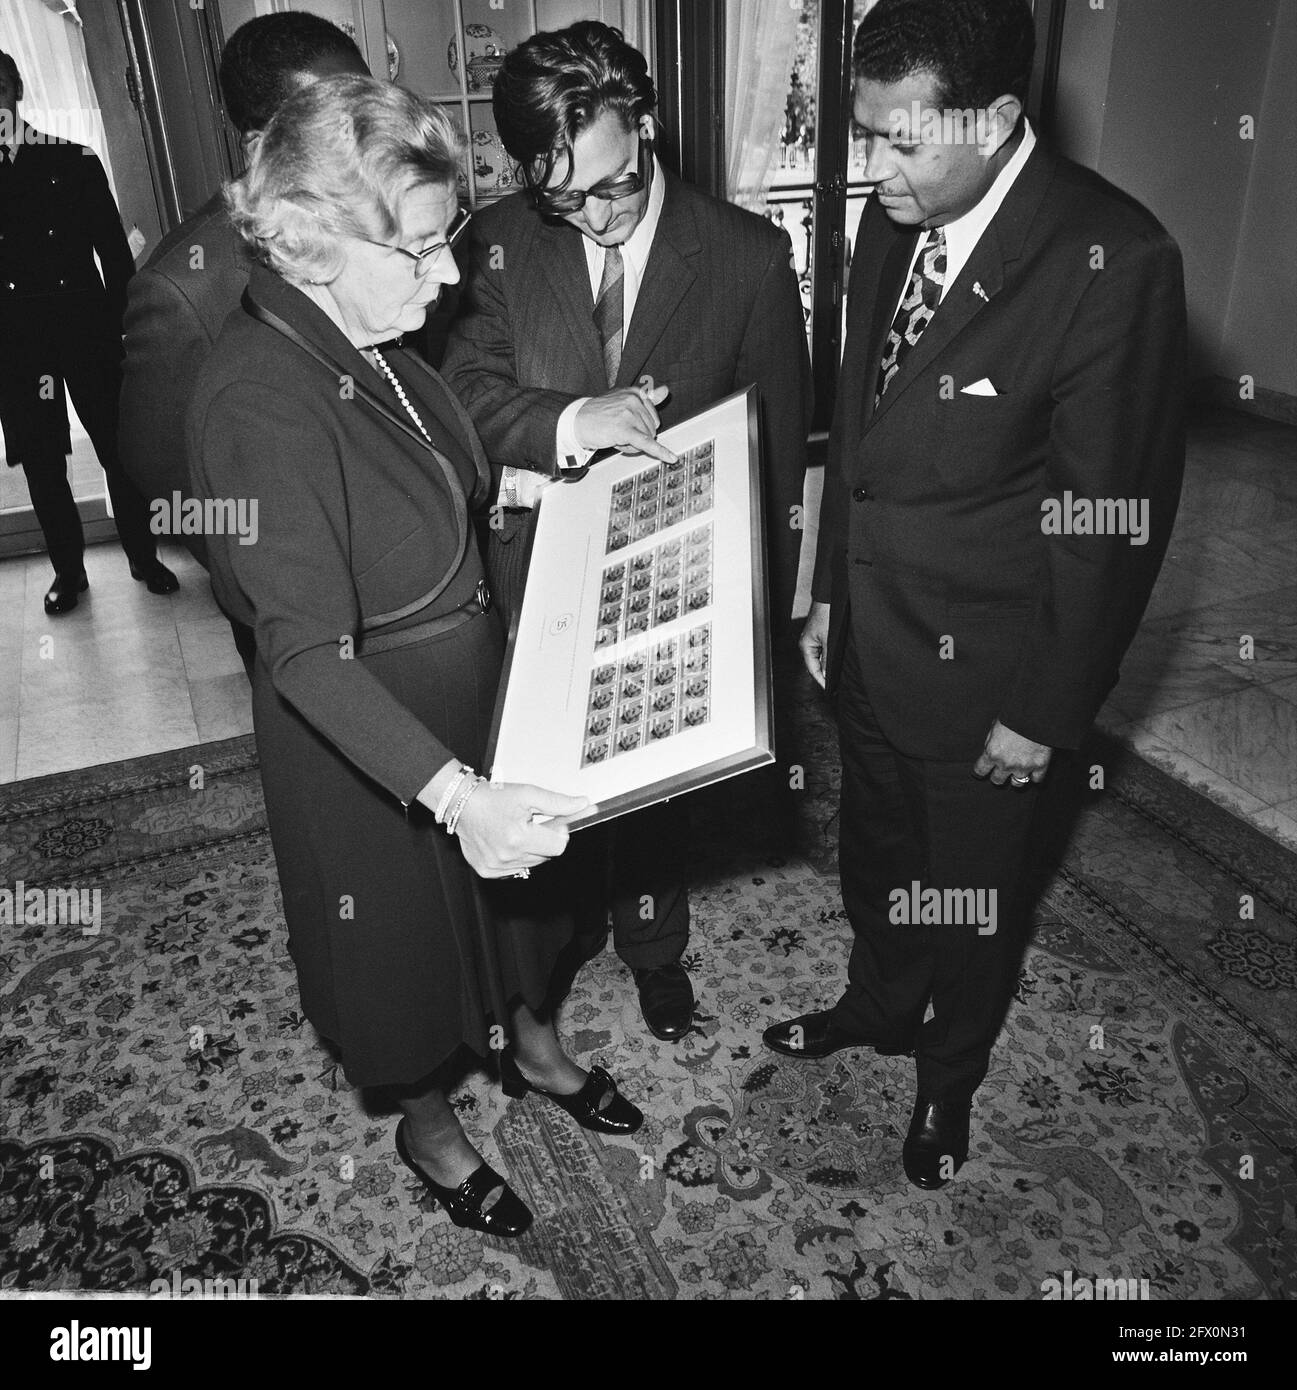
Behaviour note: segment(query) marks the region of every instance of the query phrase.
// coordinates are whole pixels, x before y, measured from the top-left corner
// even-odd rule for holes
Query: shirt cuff
[[[581,408],[592,398],[587,396],[575,399],[564,409],[559,418],[556,431],[556,457],[559,470],[583,468],[595,451],[581,446],[576,437],[576,417]]]

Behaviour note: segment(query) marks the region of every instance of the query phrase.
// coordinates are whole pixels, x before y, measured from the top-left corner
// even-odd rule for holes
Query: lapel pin
[[[972,289],[974,294],[984,301],[989,303],[989,298],[979,281],[974,283]]]

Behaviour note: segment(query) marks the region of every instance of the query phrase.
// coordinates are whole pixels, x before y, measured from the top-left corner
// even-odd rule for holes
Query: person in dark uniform
[[[184,446],[184,422],[197,374],[229,314],[237,308],[253,261],[232,224],[220,189],[207,203],[164,237],[131,281],[127,293],[124,327],[125,364],[120,406],[119,447],[124,469],[146,499],[191,495]],[[282,101],[308,83],[338,73],[370,75],[356,44],[336,25],[306,12],[292,11],[256,17],[236,30],[225,46],[218,75],[226,113],[249,154]],[[228,613],[237,647],[250,673],[254,657],[252,632]],[[200,532],[180,537],[198,562],[207,568],[206,539]]]
[[[567,846],[567,822],[587,801],[522,785],[492,785],[472,772],[486,745],[502,660],[503,632],[487,597],[469,506],[486,501],[490,470],[469,418],[439,375],[390,340],[419,326],[442,285],[459,279],[451,248],[466,219],[457,211],[456,178],[462,142],[437,105],[369,77],[335,76],[309,86],[282,104],[254,154],[248,174],[229,188],[232,218],[256,256],[242,310],[231,315],[198,376],[187,426],[194,493],[205,499],[258,499],[258,539],[209,535],[212,580],[225,609],[255,628],[254,723],[267,812],[304,1013],[339,1050],[350,1082],[384,1089],[404,1112],[395,1137],[398,1154],[459,1224],[505,1237],[521,1233],[530,1212],[473,1147],[445,1097],[467,1058],[500,1049],[501,1080],[510,1096],[535,1089],[593,1131],[631,1134],[644,1118],[600,1067],[587,1073],[564,1055],[552,1025],[552,995],[572,926],[557,919],[519,926],[491,909],[497,893]]]
[[[56,577],[43,602],[50,615],[70,612],[88,585],[84,567],[84,534],[67,475],[66,455],[70,452],[66,392],[70,395],[104,469],[118,533],[132,576],[160,595],[178,588],[176,577],[158,560],[147,504],[119,467],[116,439],[121,369],[121,320],[133,261],[104,169],[92,150],[28,127],[16,112],[24,87],[14,58],[0,51],[0,415],[8,465],[23,467],[31,500]]]

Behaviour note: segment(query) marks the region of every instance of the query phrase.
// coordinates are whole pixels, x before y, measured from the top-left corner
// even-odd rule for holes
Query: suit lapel
[[[882,418],[915,382],[930,363],[947,348],[1003,285],[1003,258],[993,221],[980,238],[969,260],[947,292],[937,311],[906,358],[899,372],[889,386],[870,421]],[[971,286],[976,283],[980,285],[987,298],[975,294]],[[877,365],[875,361],[875,375],[870,384],[870,390],[877,383]]]
[[[423,376],[431,390],[435,392],[445,407],[444,413],[439,413],[439,418],[444,425],[452,418],[457,425],[459,441],[471,459],[478,479],[477,492],[484,495],[490,485],[491,469],[481,444],[480,438],[467,412],[455,394],[436,371],[415,353],[407,353],[409,368]]]
[[[390,402],[377,389],[373,370],[360,353],[321,309],[300,292],[263,267],[254,264],[244,299],[244,309],[250,312],[247,301],[278,319],[299,337],[306,350],[326,367],[335,370],[339,378],[349,378],[355,396],[422,447],[431,450],[431,446],[414,427],[410,419],[395,402]]]
[[[541,223],[535,244],[544,275],[556,300],[572,341],[593,381],[603,383],[605,379],[603,352],[593,315],[594,307],[582,235],[574,228]]]
[[[626,337],[617,382],[619,386],[634,382],[696,279],[695,259],[701,247],[696,224],[679,182],[664,174],[666,181],[664,202]]]
[[[354,346],[348,344],[359,364],[346,370],[353,380],[356,396],[385,418],[418,445],[435,452],[432,445],[416,430],[410,418],[395,404],[388,401],[385,393],[380,393],[373,376],[373,370]]]
[[[1038,144],[1027,160],[955,281],[949,286],[939,308],[906,359],[868,424],[882,418],[1003,288],[1005,266],[1021,256],[1023,243],[1054,173],[1057,160]],[[889,326],[902,288],[897,282],[887,321]],[[873,363],[874,374],[867,387],[873,391],[882,350]],[[912,250],[914,240],[905,238]]]
[[[874,414],[874,395],[888,334],[910,273],[910,264],[918,237],[918,233],[897,235],[884,255],[870,332],[862,389],[865,395],[865,407],[862,413],[863,428],[867,428]]]

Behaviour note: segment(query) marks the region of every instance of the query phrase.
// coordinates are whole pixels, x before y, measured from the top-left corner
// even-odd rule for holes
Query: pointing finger
[[[663,462],[670,463],[676,462],[676,455],[664,445],[660,444],[651,433],[632,432],[624,448],[636,451]]]

